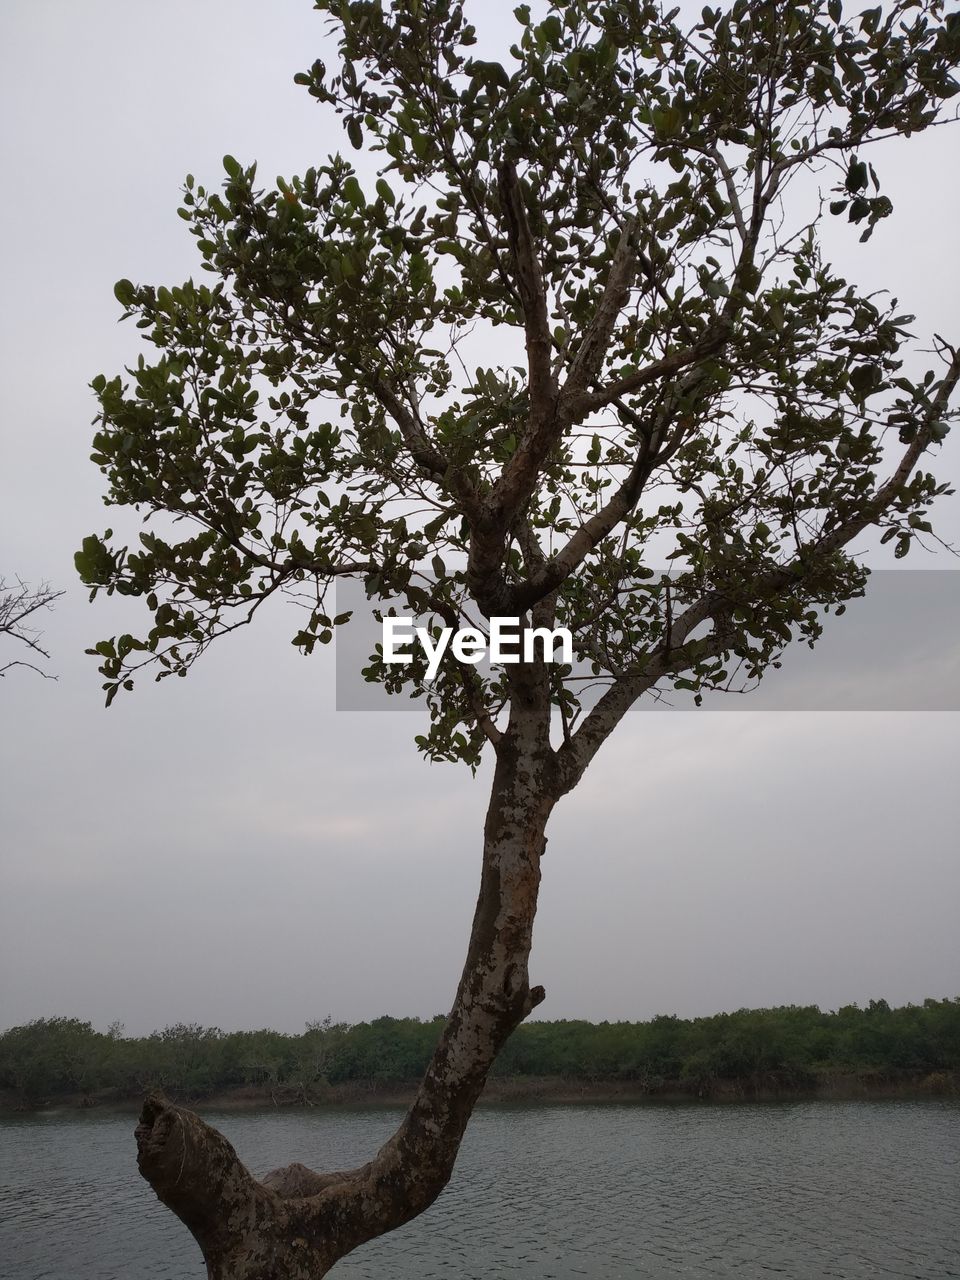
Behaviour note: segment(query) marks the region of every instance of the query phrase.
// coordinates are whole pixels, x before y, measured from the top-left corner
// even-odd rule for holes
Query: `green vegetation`
[[[706,1094],[736,1086],[746,1093],[773,1090],[809,1090],[851,1074],[869,1083],[897,1084],[941,1079],[946,1087],[960,1074],[960,1001],[960,997],[891,1009],[884,999],[825,1013],[814,1006],[748,1010],[689,1020],[660,1015],[647,1022],[540,1021],[519,1026],[501,1054],[493,1074],[502,1078],[547,1077],[581,1083],[622,1082],[652,1094],[677,1090]],[[196,1098],[250,1086],[297,1091],[301,1096],[321,1096],[324,1086],[352,1084],[365,1087],[413,1081],[421,1077],[445,1021],[381,1017],[368,1024],[309,1023],[301,1036],[266,1030],[228,1033],[194,1024],[177,1024],[143,1038],[125,1037],[118,1023],[102,1034],[85,1021],[65,1018],[40,1019],[0,1034],[0,1086],[28,1105],[67,1095],[130,1097],[157,1086],[179,1097]]]

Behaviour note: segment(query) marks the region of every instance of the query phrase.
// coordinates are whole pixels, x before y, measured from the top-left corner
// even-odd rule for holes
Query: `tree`
[[[24,644],[37,659],[49,659],[49,654],[39,643],[41,632],[35,629],[28,620],[41,609],[50,608],[64,592],[51,589],[45,581],[35,588],[17,577],[16,586],[8,585],[6,578],[0,578],[0,636],[16,640]],[[19,666],[26,667],[49,679],[56,679],[32,661],[14,659],[0,664],[0,678],[4,677],[9,669]]]
[[[341,155],[275,187],[257,187],[256,168],[226,155],[221,191],[186,180],[182,209],[211,282],[169,288],[118,282],[115,295],[158,352],[121,376],[92,380],[100,407],[93,458],[109,480],[108,501],[160,517],[131,549],[91,535],[76,558],[89,587],[143,598],[151,625],[97,644],[108,704],[146,665],[180,677],[217,638],[251,621],[269,598],[288,594],[306,608],[293,642],[308,654],[348,620],[327,602],[336,578],[360,578],[374,604],[396,600],[433,626],[471,618],[519,617],[524,628],[566,626],[590,675],[538,658],[492,671],[449,660],[430,683],[422,655],[398,668],[374,656],[368,677],[424,697],[430,725],[417,744],[431,761],[494,762],[478,902],[457,995],[413,1105],[393,1137],[362,1168],[318,1175],[297,1164],[256,1181],[220,1134],[159,1095],[147,1099],[137,1133],[141,1173],[199,1240],[211,1277],[233,1280],[320,1277],[350,1249],[419,1215],[447,1184],[467,1121],[501,1045],[544,996],[527,966],[548,818],[640,696],[670,686],[700,691],[760,677],[793,638],[815,641],[824,616],[864,590],[867,573],[852,553],[857,537],[878,526],[900,556],[931,530],[926,508],[946,488],[919,465],[948,431],[960,353],[938,338],[941,367],[913,380],[902,369],[911,320],[880,295],[863,296],[823,259],[817,233],[826,199],[867,237],[891,212],[868,147],[943,122],[960,52],[960,18],[937,0],[903,0],[844,20],[839,0],[708,8],[689,31],[647,0],[552,0],[539,22],[523,4],[507,64],[470,57],[475,34],[455,0],[315,0],[339,34],[339,67],[316,64],[296,79],[342,118],[352,147],[377,152],[384,164],[371,191]],[[491,333],[506,353],[498,368],[466,369],[473,342]],[[833,186],[813,202],[799,175]]]

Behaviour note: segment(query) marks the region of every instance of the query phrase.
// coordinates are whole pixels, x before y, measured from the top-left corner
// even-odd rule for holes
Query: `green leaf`
[[[363,208],[366,204],[362,189],[356,177],[352,175],[345,180],[343,190],[344,196],[347,200],[354,208],[359,209]]]
[[[868,171],[866,163],[853,158],[850,162],[848,167],[845,184],[848,191],[857,192],[864,190],[868,184]]]
[[[231,154],[226,154],[223,158],[223,167],[229,177],[235,179],[241,175],[242,169],[238,161]]]
[[[429,265],[423,254],[417,252],[411,255],[409,268],[410,274],[410,283],[412,288],[417,291],[423,290],[432,278]]]

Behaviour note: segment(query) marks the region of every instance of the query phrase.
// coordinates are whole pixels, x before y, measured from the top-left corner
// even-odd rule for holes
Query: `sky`
[[[136,359],[136,330],[117,323],[114,280],[175,284],[198,270],[190,235],[175,211],[186,172],[214,187],[225,151],[271,175],[297,173],[347,145],[334,118],[292,83],[294,73],[333,51],[309,0],[97,0],[14,0],[0,7],[0,156],[7,194],[0,208],[3,297],[0,320],[0,573],[65,589],[42,623],[56,682],[19,668],[0,681],[0,1029],[38,1017],[73,1016],[140,1034],[175,1022],[299,1031],[307,1020],[433,1015],[449,1008],[462,963],[479,875],[480,837],[489,773],[425,764],[412,746],[419,722],[413,713],[337,711],[332,652],[305,659],[289,644],[298,619],[283,606],[206,654],[185,681],[144,682],[105,711],[96,664],[83,649],[142,620],[135,600],[88,601],[71,564],[82,537],[117,521],[102,505],[102,476],[88,459],[95,405],[88,381]],[[956,942],[958,713],[954,710],[747,710],[632,714],[551,820],[530,976],[548,990],[541,1018],[637,1019],[796,1003],[830,1008],[883,996],[892,1004],[960,994],[960,950]],[[838,222],[824,229],[832,257],[854,280],[897,293],[923,334],[957,335],[960,134],[939,129],[884,149],[881,175],[897,211],[864,247]],[[927,664],[950,675],[942,705],[957,708],[957,628],[941,615],[917,615],[915,660],[904,672],[902,611],[881,609],[860,632],[867,660],[900,655],[900,667],[873,670],[874,706],[937,706],[936,691],[900,701],[883,693]],[[486,57],[513,40],[510,9],[474,5]],[[958,498],[940,500],[937,527],[960,539]],[[834,688],[835,667],[805,667],[807,690]],[[937,474],[958,476],[957,442],[949,439]],[[951,571],[951,558],[937,554],[913,567]],[[852,705],[811,694],[793,706]]]

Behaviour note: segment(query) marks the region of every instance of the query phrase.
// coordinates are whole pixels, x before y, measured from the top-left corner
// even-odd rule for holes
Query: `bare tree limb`
[[[39,644],[40,631],[28,625],[27,620],[41,609],[49,608],[64,594],[64,590],[54,590],[44,581],[36,588],[31,589],[29,584],[18,578],[16,586],[8,586],[5,578],[0,578],[0,636],[6,636],[23,644],[33,653],[49,661],[50,653]],[[33,662],[17,659],[0,666],[0,678],[13,667],[22,666],[31,669],[46,679],[58,679],[53,675],[44,671]]]

